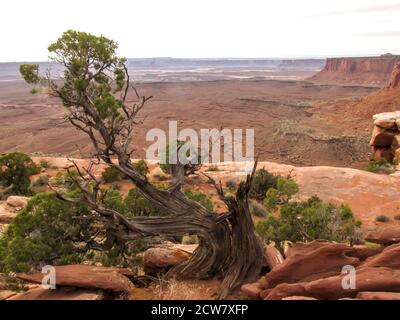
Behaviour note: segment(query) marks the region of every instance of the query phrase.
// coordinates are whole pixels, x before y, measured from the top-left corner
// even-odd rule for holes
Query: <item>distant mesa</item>
[[[400,61],[400,55],[394,55],[388,53],[375,57],[363,57],[327,58],[325,68],[310,78],[310,80],[323,82],[357,84],[370,84],[380,86],[386,86],[390,81],[393,69]],[[398,75],[396,84],[397,86],[400,79]]]

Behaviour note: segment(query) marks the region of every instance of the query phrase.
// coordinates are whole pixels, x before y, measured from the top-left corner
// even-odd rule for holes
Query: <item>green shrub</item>
[[[277,210],[278,206],[283,204],[287,204],[292,198],[299,190],[297,183],[292,179],[284,179],[279,177],[277,181],[276,188],[270,187],[266,193],[264,201],[264,205],[269,213]]]
[[[76,243],[80,241],[89,241],[88,226],[84,219],[78,222],[77,217],[82,217],[88,214],[88,210],[83,206],[76,206],[58,199],[54,194],[47,193],[43,193],[33,196],[25,208],[21,210],[5,231],[0,237],[0,272],[4,273],[15,272],[27,272],[38,269],[47,264],[55,265],[59,264],[78,263],[82,261],[83,256]]]
[[[207,171],[211,172],[215,172],[219,171],[219,167],[216,165],[209,165],[206,170]]]
[[[124,174],[119,170],[116,167],[110,166],[103,171],[102,176],[103,180],[107,183],[117,182],[122,180],[124,176]]]
[[[129,191],[127,196],[124,200],[124,214],[129,217],[138,216],[153,216],[158,215],[158,211],[140,192],[138,188],[134,188]]]
[[[40,187],[45,186],[47,185],[49,181],[49,177],[47,176],[39,176],[32,184],[33,187]]]
[[[254,199],[250,199],[249,204],[250,213],[255,216],[260,217],[266,217],[268,213],[264,206],[255,200]]]
[[[213,211],[214,206],[212,202],[207,196],[207,195],[199,191],[193,191],[190,189],[185,189],[184,194],[190,199],[195,201],[199,203],[207,209],[207,210],[212,211]]]
[[[187,245],[196,244],[200,243],[199,242],[197,235],[186,235],[182,237],[182,239],[181,243]]]
[[[275,241],[279,246],[281,242],[286,240],[294,242],[301,241],[309,241],[317,239],[323,239],[331,241],[355,243],[360,240],[360,228],[361,222],[355,219],[351,210],[347,205],[342,205],[338,207],[330,203],[326,203],[315,196],[305,201],[286,203],[281,206],[279,217],[271,216],[256,224],[256,232],[268,241]]]
[[[237,182],[233,179],[228,179],[225,184],[228,189],[231,190],[235,190],[237,187]]]
[[[143,160],[139,160],[139,161],[134,163],[133,166],[141,175],[145,176],[149,173],[149,169],[146,162]]]
[[[376,217],[376,221],[379,222],[385,223],[390,221],[390,218],[388,216],[384,215],[380,215]]]
[[[50,167],[49,163],[47,162],[49,161],[47,161],[43,159],[43,160],[40,161],[40,166],[41,168],[45,168],[45,169]]]
[[[170,159],[173,155],[170,150],[178,151],[179,149],[180,148],[186,144],[188,143],[184,141],[178,141],[170,145],[170,144],[167,145],[161,156],[163,159],[160,163],[160,167],[163,172],[167,174],[170,174]],[[201,157],[200,152],[197,156],[197,164],[201,164]],[[186,155],[188,158],[190,155],[190,149],[188,149]],[[176,152],[176,156],[178,160],[178,152]]]
[[[250,196],[254,198],[260,199],[264,199],[267,191],[271,188],[277,188],[278,176],[273,175],[263,168],[258,170],[257,171],[254,177],[251,188],[250,192]]]
[[[23,195],[29,195],[30,180],[30,176],[39,173],[39,169],[28,155],[19,152],[15,152],[0,156],[0,185],[4,187],[11,187],[11,192],[16,194]]]
[[[0,237],[0,273],[28,272],[38,270],[45,265],[61,265],[86,262],[93,263],[101,263],[106,266],[132,267],[133,263],[137,262],[136,254],[146,249],[149,244],[150,239],[144,239],[122,244],[114,244],[110,249],[99,252],[91,249],[88,245],[95,233],[100,240],[105,237],[104,231],[107,227],[99,221],[92,220],[90,210],[84,205],[76,205],[60,200],[52,193],[40,193],[31,198],[26,207],[18,213],[16,217]],[[127,198],[123,200],[119,192],[113,189],[102,191],[100,200],[103,206],[126,213]],[[76,190],[68,193],[68,197],[79,197],[80,192]]]
[[[367,168],[367,171],[375,173],[379,173],[390,174],[394,172],[395,170],[394,165],[389,162],[386,159],[382,158],[381,160],[375,161],[370,162]]]

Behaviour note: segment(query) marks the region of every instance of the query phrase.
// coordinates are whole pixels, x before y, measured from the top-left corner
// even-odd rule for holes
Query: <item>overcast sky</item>
[[[119,54],[128,57],[188,57],[195,58],[218,57],[298,57],[321,56],[364,55],[382,54],[387,52],[400,53],[400,1],[374,0],[275,0],[75,0],[3,0],[0,5],[0,61],[38,61],[47,59],[47,45],[56,40],[64,30],[73,29],[104,35],[117,41],[120,45]]]

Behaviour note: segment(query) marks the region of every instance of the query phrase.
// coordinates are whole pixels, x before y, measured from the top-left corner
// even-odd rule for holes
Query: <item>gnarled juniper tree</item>
[[[178,276],[200,278],[221,277],[223,289],[219,298],[224,298],[232,289],[245,282],[252,281],[258,277],[262,264],[263,255],[260,243],[254,232],[254,226],[249,211],[248,196],[256,164],[251,175],[239,185],[234,197],[225,197],[221,184],[214,184],[220,196],[229,210],[223,214],[215,214],[198,203],[187,198],[180,187],[185,175],[196,170],[196,165],[178,163],[169,167],[174,180],[168,190],[160,190],[151,184],[146,177],[137,170],[131,160],[134,132],[134,128],[138,124],[137,115],[151,97],[141,96],[131,84],[125,59],[116,56],[117,43],[102,36],[69,30],[62,35],[57,41],[49,46],[50,58],[64,67],[64,72],[61,80],[54,80],[49,71],[45,76],[40,75],[37,65],[22,65],[19,70],[27,82],[46,89],[50,95],[59,98],[68,111],[67,118],[70,123],[89,137],[95,150],[94,158],[116,168],[125,176],[133,182],[147,200],[165,214],[159,217],[152,216],[127,218],[119,212],[103,207],[99,200],[100,186],[103,181],[92,174],[93,162],[82,171],[76,166],[80,176],[76,181],[82,194],[81,198],[68,198],[60,192],[56,191],[59,197],[67,201],[86,204],[92,211],[92,219],[98,219],[103,222],[106,239],[99,243],[93,243],[93,248],[100,250],[109,248],[114,244],[135,240],[144,237],[157,235],[176,236],[195,233],[199,239],[199,246],[189,261],[173,269]],[[127,98],[131,89],[137,97],[137,103],[128,103]]]

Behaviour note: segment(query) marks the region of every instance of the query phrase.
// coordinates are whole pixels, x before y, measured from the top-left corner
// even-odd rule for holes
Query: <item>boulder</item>
[[[92,291],[67,287],[51,290],[45,289],[41,287],[38,287],[12,296],[7,300],[103,300],[103,293],[100,291]]]
[[[374,230],[367,233],[364,238],[367,241],[379,244],[386,245],[392,244],[400,242],[400,227],[396,226],[391,226],[393,227],[379,228]]]
[[[356,297],[357,299],[362,300],[400,300],[400,292],[359,292]]]
[[[17,215],[17,211],[12,207],[8,206],[6,203],[2,203],[1,205],[0,203],[0,224],[7,224],[11,222],[15,217]]]
[[[182,263],[190,258],[197,245],[171,245],[169,246],[165,245],[159,247],[151,248],[145,251],[143,257],[143,262],[146,273],[152,273],[157,270],[162,269],[170,268],[174,266],[178,265]]]
[[[132,282],[125,276],[126,270],[122,269],[91,266],[87,265],[68,265],[64,266],[55,266],[56,276],[56,286],[66,286],[90,289],[99,289],[120,292],[129,292],[135,288]],[[41,284],[45,275],[39,272],[32,274],[18,274],[16,278],[29,282],[37,283]]]
[[[9,196],[6,201],[6,203],[7,205],[15,208],[18,210],[25,207],[30,198],[29,197],[17,196]]]
[[[275,246],[275,245],[270,244],[265,247],[264,252],[266,263],[271,270],[275,268],[278,265],[282,264],[284,260],[283,256]]]
[[[262,289],[259,283],[257,281],[256,283],[252,283],[246,284],[241,286],[241,291],[246,295],[251,298],[255,299],[259,299],[260,298],[260,294],[262,290]]]
[[[360,264],[359,258],[347,256],[348,251],[352,248],[344,244],[339,244],[326,242],[314,241],[307,244],[294,245],[289,255],[282,264],[276,266],[274,269],[259,280],[261,287],[264,289],[272,288],[281,283],[291,283],[303,281],[309,281],[322,278],[333,275],[340,274],[343,266],[348,265],[356,266]]]
[[[328,300],[334,300],[342,298],[355,298],[359,292],[372,291],[377,291],[400,292],[400,270],[395,270],[388,268],[378,267],[380,268],[370,267],[356,269],[356,285],[355,289],[351,289],[343,288],[342,283],[344,275],[339,275],[308,282],[297,283],[293,284],[283,283],[273,288],[265,299],[268,300],[279,300],[291,296],[302,296],[313,297],[317,299]]]
[[[388,268],[400,270],[400,244],[395,244],[393,245],[388,247],[380,253],[376,255],[371,257],[365,262],[360,266],[360,268],[365,267],[386,267]]]
[[[382,128],[386,128],[391,129],[389,128],[394,128],[396,127],[396,123],[395,120],[388,118],[379,118],[374,121],[374,125],[379,127]]]
[[[395,120],[400,119],[400,111],[393,111],[391,112],[385,112],[373,115],[373,120],[381,119],[385,118],[386,119],[391,119]]]
[[[18,212],[20,210],[25,207],[30,198],[26,197],[18,196],[9,196],[6,201],[5,203],[1,203],[0,206],[0,224],[5,224],[9,223],[14,219]]]
[[[374,256],[380,253],[384,250],[384,247],[382,246],[371,247],[365,246],[354,246],[348,249],[350,250],[347,253],[348,256],[357,258],[361,261],[364,261],[370,257]]]
[[[400,148],[400,134],[396,134],[393,139],[391,147],[393,147],[391,148],[395,150],[399,148]],[[400,126],[400,119],[396,121],[399,123]]]
[[[373,130],[372,135],[370,142],[370,145],[376,147],[390,147],[397,132],[394,130],[390,130],[382,128],[375,126]]]
[[[17,294],[17,293],[12,291],[6,290],[2,291],[0,291],[0,301],[3,300],[4,300],[8,299]]]

